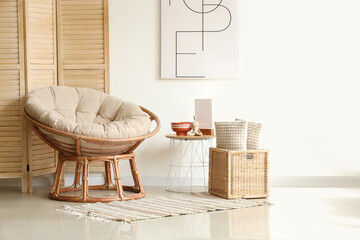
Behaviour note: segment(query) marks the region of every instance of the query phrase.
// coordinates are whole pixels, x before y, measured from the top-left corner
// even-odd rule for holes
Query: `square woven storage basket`
[[[209,159],[209,193],[218,196],[229,199],[234,198],[264,198],[269,196],[268,177],[268,150],[253,150],[233,151],[216,148],[210,148]]]

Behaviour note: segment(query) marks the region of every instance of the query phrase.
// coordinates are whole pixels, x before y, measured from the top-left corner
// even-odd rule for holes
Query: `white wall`
[[[240,1],[240,78],[236,80],[160,80],[160,0],[110,0],[110,63],[111,93],[123,99],[135,102],[149,108],[159,116],[162,122],[162,129],[157,135],[143,144],[138,151],[138,161],[141,173],[147,181],[163,182],[167,173],[168,142],[164,135],[171,132],[170,121],[190,121],[194,111],[193,101],[197,98],[212,98],[214,106],[214,120],[230,120],[239,117],[264,123],[263,146],[271,150],[271,177],[292,176],[360,176],[360,162],[358,150],[360,131],[359,98],[360,62],[360,0],[252,0]]]
[[[190,121],[194,112],[193,99],[198,98],[212,98],[214,102],[214,121],[231,120],[236,117],[262,122],[264,126],[263,139],[263,146],[271,150],[270,163],[271,185],[296,186],[349,186],[360,185],[360,155],[358,150],[360,143],[359,85],[360,77],[360,0],[240,0],[240,78],[236,80],[160,80],[160,0],[110,0],[110,49],[111,93],[123,99],[132,101],[147,107],[159,116],[163,125],[161,131],[154,137],[144,142],[137,152],[139,166],[144,184],[165,184],[167,170],[168,142],[164,135],[171,132],[170,121]],[[0,179],[0,186],[19,185],[19,179]],[[51,175],[34,180],[35,185],[51,184]],[[102,176],[96,175],[98,181],[102,180]]]

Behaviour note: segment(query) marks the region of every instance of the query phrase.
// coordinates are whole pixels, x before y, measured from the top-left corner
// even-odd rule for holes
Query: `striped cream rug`
[[[151,219],[155,219],[159,218],[208,212],[215,211],[244,208],[263,206],[269,204],[266,199],[256,200],[246,200],[242,199],[236,200],[227,200],[204,193],[182,194],[167,196],[162,196],[155,198],[145,198],[137,200],[127,201],[118,201],[107,203],[91,203],[71,206],[67,205],[60,207],[57,211],[73,215],[86,216],[92,219],[104,221],[109,221],[128,222]]]

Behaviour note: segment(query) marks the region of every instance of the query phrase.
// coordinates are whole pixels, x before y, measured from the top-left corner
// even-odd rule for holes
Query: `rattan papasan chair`
[[[141,182],[135,158],[134,150],[146,139],[157,133],[160,128],[160,122],[157,116],[148,110],[135,104],[121,100],[108,94],[90,89],[59,86],[51,86],[38,89],[28,94],[25,101],[25,115],[36,134],[46,143],[59,152],[57,168],[54,179],[54,183],[49,195],[52,199],[63,201],[86,202],[105,202],[138,199],[144,197],[145,193]],[[105,163],[105,185],[88,186],[89,171],[89,164],[100,161]],[[118,162],[122,160],[129,160],[135,186],[122,186]],[[75,163],[75,174],[73,186],[64,187],[60,186],[64,163],[69,161]],[[116,195],[110,196],[93,197],[89,195],[89,190],[116,190]],[[156,121],[156,127],[150,132],[151,121]],[[72,195],[65,192],[76,191]],[[130,191],[134,194],[126,194],[125,191]]]

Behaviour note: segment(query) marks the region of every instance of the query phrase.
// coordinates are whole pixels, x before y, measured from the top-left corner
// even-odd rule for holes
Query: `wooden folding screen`
[[[100,91],[109,92],[109,57],[108,34],[108,0],[0,0],[0,178],[22,178],[23,191],[26,191],[26,184],[28,180],[28,191],[32,191],[32,177],[53,172],[56,166],[56,152],[43,143],[26,125],[23,116],[23,102],[25,94],[40,87],[52,85],[62,85],[93,88]]]
[[[26,93],[30,92],[40,87],[52,85],[57,85],[57,66],[56,11],[56,0],[25,0],[25,30],[26,86]],[[28,180],[28,191],[32,192],[32,177],[54,172],[56,171],[57,153],[50,147],[46,144],[28,127],[27,140]]]
[[[26,170],[25,147],[26,137],[25,122],[22,117],[23,99],[25,92],[24,60],[23,41],[23,4],[22,0],[6,0],[0,2],[0,178],[22,178],[23,191],[26,191]]]

